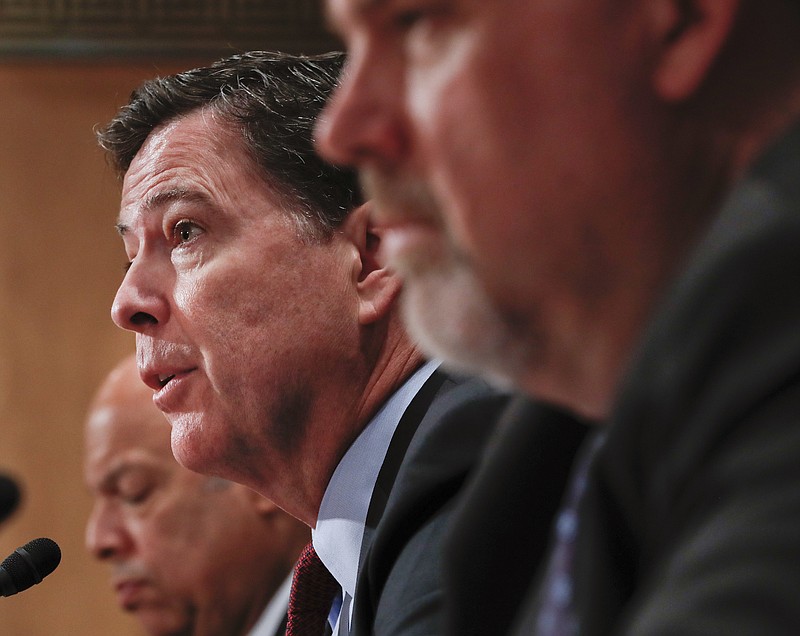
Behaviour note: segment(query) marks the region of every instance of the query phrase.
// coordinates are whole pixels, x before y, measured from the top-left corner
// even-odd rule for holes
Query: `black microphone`
[[[0,595],[9,596],[25,590],[35,584],[39,583],[59,565],[61,558],[61,551],[56,542],[48,538],[38,538],[30,541],[16,550],[0,564]]]
[[[21,497],[20,488],[14,479],[4,474],[0,474],[0,522],[2,522],[10,516],[15,511],[19,504]]]

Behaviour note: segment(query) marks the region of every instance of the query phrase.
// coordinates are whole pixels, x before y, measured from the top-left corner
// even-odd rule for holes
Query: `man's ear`
[[[657,0],[650,5],[652,24],[655,28],[655,34],[661,45],[653,77],[653,86],[657,94],[665,101],[678,102],[689,98],[699,89],[730,35],[740,9],[741,0]]]
[[[400,292],[402,285],[398,275],[381,264],[378,255],[383,231],[373,223],[371,211],[372,203],[367,201],[349,214],[342,227],[342,231],[358,252],[359,260],[354,267],[353,276],[359,300],[359,322],[363,325],[375,323],[388,315]]]

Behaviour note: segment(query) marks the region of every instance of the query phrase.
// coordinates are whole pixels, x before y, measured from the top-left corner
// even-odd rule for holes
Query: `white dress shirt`
[[[334,634],[345,635],[350,633],[357,576],[366,520],[374,487],[394,433],[404,412],[420,389],[440,364],[438,361],[429,361],[414,373],[387,401],[356,439],[340,461],[327,486],[320,508],[316,528],[312,530],[312,540],[317,554],[342,588],[342,596],[332,609],[330,618]]]
[[[285,617],[288,606],[292,580],[293,572],[292,571],[273,595],[257,622],[249,633],[249,636],[274,636]]]

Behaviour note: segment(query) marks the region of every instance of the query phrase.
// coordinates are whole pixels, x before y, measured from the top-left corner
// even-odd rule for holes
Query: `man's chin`
[[[204,472],[206,460],[203,459],[205,446],[202,433],[202,424],[194,414],[174,414],[170,419],[171,430],[171,449],[176,460],[187,469],[197,472]]]
[[[430,356],[443,360],[449,368],[461,372],[480,375],[498,386],[509,387],[513,379],[521,373],[526,347],[517,342],[494,306],[466,269],[454,266],[427,270],[427,274],[410,277],[405,284],[402,302],[403,319],[409,332],[423,350]]]
[[[407,224],[386,229],[382,237],[379,255],[379,259],[390,268],[396,271],[406,278],[426,277],[431,271],[442,267],[443,255],[443,243],[442,238],[438,230],[432,226],[421,224]]]
[[[190,620],[183,612],[162,607],[151,607],[147,606],[138,608],[132,612],[149,636],[188,636],[194,633]]]

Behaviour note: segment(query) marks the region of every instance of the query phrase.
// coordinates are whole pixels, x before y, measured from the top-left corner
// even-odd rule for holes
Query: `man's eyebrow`
[[[123,461],[112,468],[109,472],[104,475],[99,484],[99,490],[108,490],[125,474],[137,468],[137,465],[128,461]]]
[[[143,457],[137,454],[136,456],[126,457],[116,461],[110,466],[108,470],[99,481],[98,488],[107,492],[115,489],[119,481],[128,474],[141,474],[152,479],[160,479],[168,472],[158,460],[148,456]]]
[[[208,203],[211,201],[211,197],[205,192],[200,190],[189,190],[181,188],[170,188],[172,189],[163,190],[153,193],[146,198],[143,207],[145,212],[167,205],[176,201],[182,201]]]
[[[146,198],[142,207],[144,212],[150,212],[156,209],[177,201],[194,202],[212,205],[212,199],[207,193],[200,190],[189,190],[181,188],[172,188],[153,193]],[[129,226],[119,221],[116,225],[117,232],[123,237],[128,231]]]

